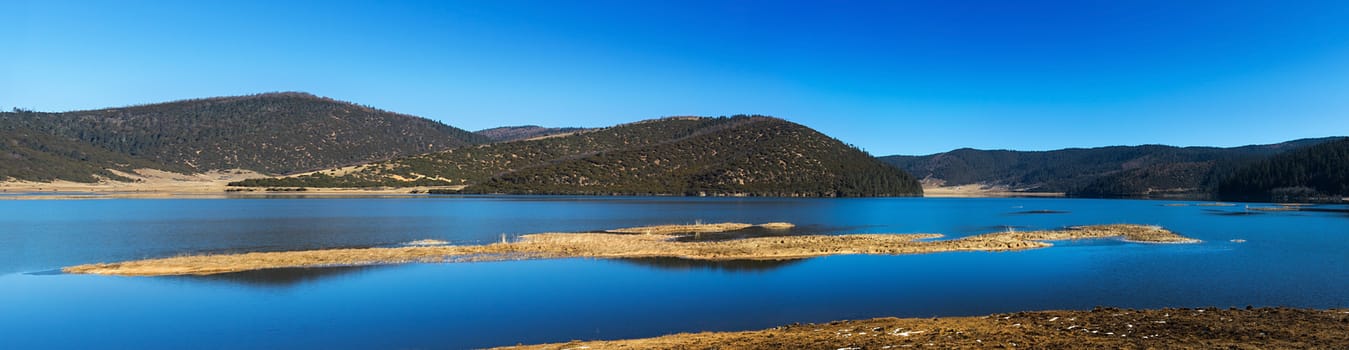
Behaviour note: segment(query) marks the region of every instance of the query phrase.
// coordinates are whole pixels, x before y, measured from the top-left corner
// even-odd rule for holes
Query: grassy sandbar
[[[73,266],[62,269],[67,273],[143,276],[164,275],[204,275],[278,268],[379,265],[418,262],[461,262],[582,257],[597,258],[676,258],[706,260],[782,260],[834,255],[859,254],[899,255],[956,251],[1007,251],[1047,247],[1053,245],[1047,241],[1119,237],[1128,241],[1159,243],[1188,243],[1196,241],[1156,226],[1123,224],[1084,226],[1055,230],[992,233],[949,240],[935,240],[941,234],[871,234],[770,236],[711,241],[677,241],[679,237],[695,234],[739,230],[754,226],[747,224],[713,224],[655,226],[613,230],[602,233],[541,233],[522,236],[517,241],[484,245],[456,246],[417,246],[337,249],[186,256]]]

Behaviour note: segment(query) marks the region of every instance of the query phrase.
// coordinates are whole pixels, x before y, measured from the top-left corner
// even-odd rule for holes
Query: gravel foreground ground
[[[1349,349],[1349,309],[1316,310],[1283,308],[1219,308],[1137,310],[1099,307],[1089,311],[1043,311],[1000,314],[978,317],[958,317],[917,319],[881,318],[866,320],[832,322],[824,324],[795,324],[759,331],[686,333],[643,339],[557,343],[552,344],[502,347],[498,349],[849,349],[855,350],[923,348],[940,349],[1119,349]]]

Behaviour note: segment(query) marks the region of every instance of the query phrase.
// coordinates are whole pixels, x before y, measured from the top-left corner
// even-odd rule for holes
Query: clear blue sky
[[[961,147],[1037,150],[1122,144],[1235,145],[1349,134],[1349,1],[909,1],[800,3],[787,1],[429,1],[425,2],[257,1],[42,1],[0,0],[0,106],[60,111],[273,91],[302,91],[429,118],[471,130],[503,125],[600,126],[670,115],[770,114],[808,125],[878,155],[934,153]]]

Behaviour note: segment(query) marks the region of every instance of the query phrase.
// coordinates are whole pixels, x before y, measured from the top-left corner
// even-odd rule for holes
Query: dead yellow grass
[[[741,223],[717,223],[713,224],[666,225],[664,225],[624,228],[608,230],[604,232],[617,233],[640,234],[667,235],[699,233],[711,233],[732,231],[744,229],[755,226],[754,225]]]
[[[938,234],[872,234],[757,237],[721,241],[681,242],[674,240],[681,234],[716,232],[746,228],[749,224],[711,224],[707,225],[679,225],[613,230],[626,234],[604,233],[543,233],[522,236],[519,241],[475,246],[415,246],[391,248],[340,249],[189,256],[73,266],[62,269],[68,273],[145,276],[150,275],[203,275],[275,268],[370,265],[427,262],[489,261],[575,257],[620,258],[666,257],[707,260],[775,260],[851,254],[881,254],[890,255],[961,251],[1005,251],[1047,247],[1053,245],[1045,241],[1117,237],[1139,242],[1176,243],[1197,242],[1159,227],[1127,224],[1087,226],[1058,230],[995,233],[950,240],[930,241],[943,236]]]

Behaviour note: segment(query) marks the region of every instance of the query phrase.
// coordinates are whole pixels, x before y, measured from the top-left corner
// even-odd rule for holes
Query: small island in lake
[[[1052,246],[1048,241],[1079,239],[1120,238],[1134,242],[1159,243],[1193,243],[1197,241],[1156,226],[1126,224],[1079,226],[1056,230],[999,232],[947,240],[936,240],[941,234],[771,235],[720,240],[699,240],[699,235],[731,232],[756,227],[748,224],[719,223],[715,224],[667,225],[618,229],[594,233],[540,233],[521,236],[518,240],[485,245],[452,246],[420,245],[347,249],[336,249],[187,256],[73,266],[61,270],[67,273],[139,276],[174,275],[203,275],[280,268],[378,265],[420,262],[459,262],[570,258],[676,258],[702,260],[778,260],[853,254],[899,255],[959,251],[1007,251],[1040,248]],[[774,231],[792,227],[787,223],[767,223],[757,227]]]

